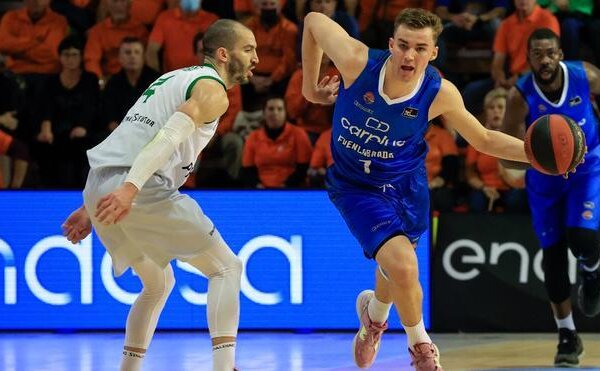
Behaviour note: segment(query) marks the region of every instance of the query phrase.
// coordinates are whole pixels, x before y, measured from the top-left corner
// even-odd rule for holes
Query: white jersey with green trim
[[[179,106],[183,104],[191,95],[192,90],[197,81],[201,79],[213,79],[225,86],[215,69],[206,65],[188,67],[166,73],[152,83],[129,110],[120,124],[105,140],[87,152],[89,163],[92,169],[111,167],[131,167],[136,157],[141,151],[156,135]],[[179,188],[191,173],[198,156],[215,132],[218,124],[218,119],[198,127],[188,139],[181,143],[165,165],[155,172],[167,180],[170,188]]]

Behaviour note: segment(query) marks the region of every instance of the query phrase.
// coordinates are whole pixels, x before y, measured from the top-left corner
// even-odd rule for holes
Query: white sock
[[[403,325],[407,335],[407,343],[412,350],[415,344],[424,343],[432,343],[430,338],[425,329],[423,320],[421,319],[416,325],[411,327]]]
[[[213,346],[213,371],[233,371],[235,364],[235,350],[236,342],[230,342],[228,343],[224,343]]]
[[[589,272],[593,272],[597,270],[600,266],[600,259],[598,262],[591,267],[589,267],[584,264],[582,264],[582,267],[584,271]]]
[[[379,323],[383,323],[388,319],[390,309],[392,304],[390,303],[384,303],[380,301],[373,295],[372,299],[369,301],[368,308],[368,314],[371,321]]]
[[[566,328],[570,330],[575,331],[576,330],[573,319],[572,313],[571,312],[568,316],[562,319],[559,319],[555,317],[555,321],[558,329],[562,328]]]
[[[120,371],[140,371],[145,353],[140,353],[128,350],[123,350],[123,355],[121,364]]]

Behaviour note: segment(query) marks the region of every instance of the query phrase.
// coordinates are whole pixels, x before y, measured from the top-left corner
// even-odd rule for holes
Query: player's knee
[[[238,257],[234,255],[231,259],[228,259],[226,263],[218,270],[214,273],[209,276],[209,278],[220,278],[231,277],[235,279],[236,281],[240,281],[243,268],[243,263]]]
[[[545,278],[544,282],[550,301],[554,303],[560,303],[567,299],[570,295],[570,290],[571,286],[568,274],[568,261],[565,246],[556,245],[543,250],[543,258],[542,265],[544,270]]]
[[[399,261],[395,261],[388,264],[383,268],[389,280],[390,280],[397,286],[408,286],[413,285],[414,281],[418,281],[418,267],[414,264],[403,263]]]
[[[577,227],[567,228],[567,236],[571,250],[573,255],[584,260],[592,260],[597,261],[600,253],[600,236],[598,230]]]

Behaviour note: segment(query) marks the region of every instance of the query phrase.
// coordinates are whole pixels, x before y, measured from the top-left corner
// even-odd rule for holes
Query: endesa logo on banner
[[[241,286],[240,329],[355,329],[358,324],[355,311],[355,296],[362,290],[373,286],[375,263],[364,258],[361,250],[323,191],[195,191],[189,193],[213,221],[227,242],[244,264]],[[95,234],[76,245],[69,243],[61,234],[60,225],[67,215],[81,203],[81,194],[77,192],[0,192],[0,329],[123,329],[129,308],[142,287],[130,269],[120,278],[113,277],[110,257]],[[172,261],[177,281],[160,319],[159,328],[168,329],[206,328],[207,278],[184,262]],[[429,237],[424,235],[417,250],[424,293],[424,321],[429,327]],[[400,328],[396,315],[392,312],[391,327]]]
[[[440,217],[437,244],[434,248],[432,306],[433,330],[442,331],[554,331],[555,327],[545,289],[542,263],[543,255],[532,227],[530,217],[523,215],[490,215],[444,214]],[[584,317],[578,310],[574,308],[578,329],[600,331],[600,324]],[[571,283],[575,283],[577,276],[577,260],[569,253],[568,269]]]

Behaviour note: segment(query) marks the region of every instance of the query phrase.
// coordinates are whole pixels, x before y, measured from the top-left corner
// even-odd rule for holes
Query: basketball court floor
[[[124,334],[118,332],[61,334],[49,333],[0,333],[0,370],[5,371],[117,371]],[[240,370],[285,371],[317,370],[330,371],[358,370],[353,364],[351,353],[352,333],[310,333],[304,334],[281,332],[242,332],[239,337],[237,361]],[[551,364],[556,345],[556,334],[434,334],[433,338],[441,350],[443,367],[448,370],[552,370]],[[211,371],[211,357],[210,340],[206,332],[158,332],[155,337],[145,361],[145,371]],[[401,333],[386,333],[377,361],[371,370],[380,371],[411,370],[406,349],[406,336]],[[581,369],[600,370],[600,334],[581,334],[586,349]]]

